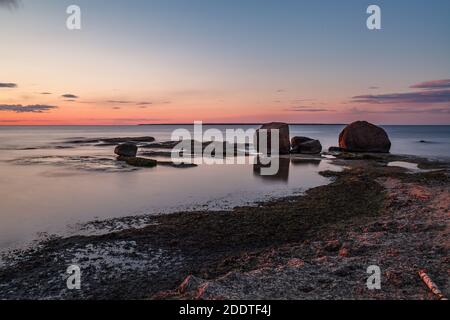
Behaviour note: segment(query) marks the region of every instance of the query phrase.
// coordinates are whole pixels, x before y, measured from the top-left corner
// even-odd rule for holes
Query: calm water
[[[0,248],[10,248],[37,238],[39,233],[67,233],[76,224],[101,219],[203,208],[217,209],[228,208],[265,199],[269,196],[276,197],[300,192],[328,182],[317,173],[326,169],[338,169],[326,160],[292,163],[288,160],[282,162],[279,175],[274,177],[261,177],[254,169],[251,163],[239,165],[201,165],[195,168],[181,169],[166,167],[136,170],[116,165],[113,154],[114,147],[100,147],[92,145],[78,145],[67,148],[66,140],[77,138],[120,137],[131,136],[152,136],[159,140],[170,140],[174,126],[81,126],[77,127],[0,127]],[[386,126],[393,143],[392,153],[411,154],[439,158],[450,157],[450,126]],[[337,145],[337,137],[343,126],[291,126],[291,134],[318,138],[326,148]],[[421,139],[430,143],[418,143]],[[227,127],[219,126],[222,130]]]

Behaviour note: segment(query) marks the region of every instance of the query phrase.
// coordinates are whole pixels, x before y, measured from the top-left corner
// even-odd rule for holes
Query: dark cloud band
[[[407,107],[396,107],[386,110],[367,110],[356,108],[350,109],[351,113],[360,114],[450,114],[450,106],[437,108],[423,108],[415,109]]]
[[[333,110],[325,108],[318,108],[306,106],[300,106],[296,107],[293,107],[286,109],[286,111],[291,112],[332,112],[336,110]]]
[[[73,94],[65,94],[61,96],[64,98],[71,99],[78,99],[79,97]]]
[[[412,86],[409,88],[422,89],[443,89],[450,88],[450,79],[445,79],[441,80],[436,80],[425,82],[420,83]]]
[[[0,103],[0,111],[8,111],[18,113],[40,113],[47,112],[51,110],[59,108],[57,106],[45,105],[1,105]]]
[[[353,97],[351,101],[359,103],[378,104],[401,103],[443,103],[450,102],[450,90],[432,90],[430,91],[424,91],[404,93],[383,94],[377,95],[362,95]]]
[[[132,101],[122,100],[110,100],[106,101],[107,103],[114,104],[129,104],[133,103]]]
[[[17,84],[13,83],[0,83],[0,88],[17,88]]]

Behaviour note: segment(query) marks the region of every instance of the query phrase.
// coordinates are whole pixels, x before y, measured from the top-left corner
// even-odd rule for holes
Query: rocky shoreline
[[[322,172],[333,180],[330,184],[312,189],[302,196],[294,196],[223,212],[183,212],[154,217],[146,226],[95,236],[79,236],[51,239],[31,250],[11,252],[7,265],[0,269],[0,299],[288,299],[435,299],[418,275],[418,270],[425,269],[445,295],[449,297],[449,242],[448,235],[450,204],[449,164],[408,158],[427,170],[415,171],[387,164],[392,161],[405,161],[404,156],[342,153],[332,161],[347,168],[341,172]],[[369,291],[366,286],[366,268],[372,264],[379,265],[382,271],[382,290]],[[82,271],[82,289],[73,291],[66,288],[67,266],[78,264]]]

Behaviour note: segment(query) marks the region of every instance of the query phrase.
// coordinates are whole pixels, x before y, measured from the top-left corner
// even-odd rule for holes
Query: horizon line
[[[50,127],[65,126],[69,127],[86,126],[177,126],[191,126],[195,123],[161,123],[149,124],[143,123],[145,124],[0,124],[0,127]],[[217,122],[218,123],[211,122],[206,123],[202,123],[202,125],[210,126],[213,125],[223,126],[228,125],[249,125],[253,126],[262,125],[270,122]],[[299,125],[322,126],[344,126],[349,124],[353,122],[345,123],[298,123],[282,122],[291,125]],[[384,126],[450,126],[450,124],[381,124],[377,123],[377,125]],[[276,122],[281,122],[279,121],[273,121]]]

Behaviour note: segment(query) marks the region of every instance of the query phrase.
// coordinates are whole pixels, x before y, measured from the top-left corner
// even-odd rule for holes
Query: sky
[[[337,1],[333,0],[135,0],[0,0],[0,125],[48,125],[115,124],[215,122],[248,123],[278,121],[297,123],[346,123],[358,120],[366,120],[379,124],[450,124],[450,0],[398,0],[394,1],[356,0]],[[81,8],[81,30],[70,30],[66,28],[67,7],[74,4]],[[381,30],[368,30],[366,8],[373,3],[381,8]]]

